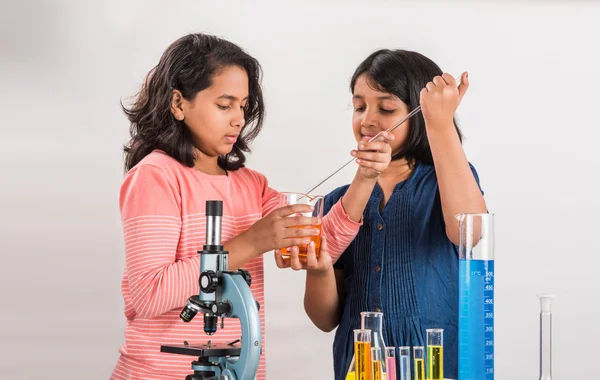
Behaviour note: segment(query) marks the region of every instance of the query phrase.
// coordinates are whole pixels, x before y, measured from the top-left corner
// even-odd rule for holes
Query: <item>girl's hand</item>
[[[362,178],[371,180],[377,178],[388,166],[391,160],[391,154],[392,150],[389,144],[395,137],[392,133],[382,132],[380,136],[374,141],[369,143],[369,138],[365,137],[363,139],[358,146],[358,150],[351,150],[351,156],[356,157],[356,161],[359,165],[358,172]]]
[[[291,250],[291,256],[288,258],[283,258],[280,250],[275,250],[275,259],[276,263],[279,268],[291,268],[296,271],[301,270],[307,270],[308,273],[315,274],[320,274],[325,273],[332,268],[332,262],[331,258],[327,252],[327,242],[325,237],[321,235],[320,252],[318,259],[316,256],[314,242],[311,242],[308,246],[306,259],[299,257],[299,249],[295,245]]]
[[[309,237],[319,235],[320,231],[318,228],[292,228],[298,226],[316,226],[320,224],[320,220],[315,217],[305,217],[301,215],[290,217],[287,216],[299,213],[304,213],[312,211],[312,206],[300,204],[285,206],[275,210],[252,225],[244,234],[246,239],[254,248],[256,257],[270,250],[300,245],[307,245],[310,241]]]
[[[461,77],[461,82],[458,88],[454,78],[449,73],[445,73],[441,76],[437,76],[423,88],[420,94],[420,103],[427,128],[438,128],[450,125],[454,128],[453,121],[454,115],[461,101],[469,86],[468,73],[463,73]]]

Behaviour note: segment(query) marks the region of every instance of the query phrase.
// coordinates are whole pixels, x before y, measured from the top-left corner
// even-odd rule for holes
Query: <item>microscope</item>
[[[221,328],[224,328],[224,318],[239,318],[242,331],[241,339],[224,345],[212,344],[210,340],[204,345],[194,346],[185,342],[180,346],[161,346],[161,352],[194,356],[199,358],[191,364],[194,373],[187,376],[185,380],[255,380],[262,349],[261,340],[261,328],[259,316],[259,306],[250,290],[251,278],[248,271],[241,269],[234,271],[228,271],[228,252],[223,250],[221,242],[221,233],[223,201],[206,201],[206,243],[201,251],[199,284],[200,292],[188,299],[187,304],[180,314],[180,318],[185,322],[190,322],[199,311],[204,315],[204,332],[210,336],[216,333],[218,318],[221,317]]]

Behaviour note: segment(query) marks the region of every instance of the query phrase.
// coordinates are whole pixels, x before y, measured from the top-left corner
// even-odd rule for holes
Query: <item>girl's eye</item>
[[[354,110],[356,112],[363,112],[364,110],[364,106],[362,107],[355,107]]]
[[[222,110],[227,110],[231,107],[229,106],[224,106],[217,104],[218,108]]]
[[[380,108],[380,112],[389,114],[395,112],[395,110],[390,110],[382,108]]]

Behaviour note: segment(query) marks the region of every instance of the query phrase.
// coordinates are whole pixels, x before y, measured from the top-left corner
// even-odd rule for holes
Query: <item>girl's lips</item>
[[[235,144],[238,138],[238,135],[228,135],[226,136],[225,137],[226,141],[231,144]]]

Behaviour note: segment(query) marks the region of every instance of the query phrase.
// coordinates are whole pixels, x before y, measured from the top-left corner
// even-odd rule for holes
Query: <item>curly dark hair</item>
[[[249,84],[249,96],[244,111],[245,125],[231,152],[224,156],[218,158],[218,165],[225,170],[233,171],[243,167],[246,160],[244,152],[250,152],[249,144],[259,133],[262,127],[265,112],[263,95],[260,83],[262,71],[259,62],[236,45],[223,39],[210,35],[197,33],[183,36],[171,44],[162,55],[159,62],[148,74],[140,91],[129,109],[121,105],[131,124],[130,129],[131,138],[124,148],[125,156],[125,171],[129,170],[155,149],[163,151],[184,165],[193,168],[195,159],[194,146],[191,133],[183,121],[178,121],[172,114],[170,109],[173,89],[179,90],[185,99],[192,100],[197,93],[211,86],[214,76],[226,67],[237,66],[247,73]]]

